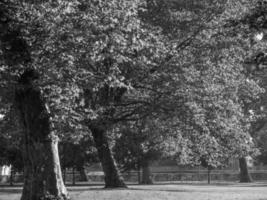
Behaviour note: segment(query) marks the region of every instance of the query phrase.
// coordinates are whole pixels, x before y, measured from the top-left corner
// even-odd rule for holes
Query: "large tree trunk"
[[[248,169],[247,162],[245,157],[243,157],[239,159],[240,176],[240,181],[241,183],[245,183],[252,182],[252,178],[248,171]]]
[[[150,170],[149,162],[147,161],[143,161],[142,164],[142,182],[140,183],[145,184],[153,184],[151,169]]]
[[[39,200],[43,199],[48,200],[52,199],[63,200],[69,199],[67,191],[63,182],[58,152],[58,139],[52,130],[52,125],[50,121],[50,114],[48,108],[45,104],[44,100],[41,95],[40,89],[34,85],[33,80],[37,79],[36,72],[32,69],[30,70],[26,70],[22,75],[16,88],[15,96],[15,100],[21,123],[24,129],[23,144],[24,174],[24,185],[21,200]]]
[[[64,200],[69,199],[68,194],[62,180],[61,170],[58,153],[58,139],[52,131],[49,113],[41,94],[40,89],[34,85],[33,81],[38,79],[37,73],[32,69],[26,69],[24,73],[20,76],[15,92],[15,102],[18,112],[21,124],[23,128],[23,149],[24,171],[24,181],[23,192],[21,200],[47,200],[51,199]],[[27,66],[31,61],[31,55],[27,43],[21,36],[18,24],[14,18],[13,7],[13,2],[10,7],[9,1],[4,1],[0,3],[0,11],[1,15],[0,24],[1,28],[0,33],[1,49],[2,53],[1,57],[10,68],[14,66],[21,65]]]
[[[105,187],[108,188],[114,188],[123,187],[123,188],[127,187],[122,177],[119,172],[118,168],[114,159],[111,151],[109,146],[108,139],[106,135],[106,130],[100,126],[102,124],[98,124],[90,123],[89,127],[92,133],[93,138],[98,152],[98,156],[100,161],[101,162],[105,177]]]

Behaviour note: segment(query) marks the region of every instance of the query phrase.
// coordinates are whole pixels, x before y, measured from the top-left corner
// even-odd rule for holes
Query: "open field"
[[[160,184],[145,186],[147,185],[130,185],[128,189],[102,189],[102,186],[82,186],[68,187],[71,196],[73,200],[267,200],[267,184],[259,183],[245,184],[241,184],[225,184],[211,185],[189,184]],[[0,200],[19,200],[21,191],[21,187],[2,187],[0,190]]]

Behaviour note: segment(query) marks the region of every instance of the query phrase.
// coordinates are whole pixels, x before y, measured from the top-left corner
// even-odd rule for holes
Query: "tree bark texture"
[[[137,175],[138,180],[138,184],[141,184],[141,169],[140,162],[138,162]]]
[[[24,185],[21,200],[64,200],[69,199],[68,194],[62,180],[62,178],[57,145],[58,139],[51,130],[51,124],[48,110],[43,99],[39,88],[34,86],[33,80],[38,79],[37,73],[32,69],[30,70],[26,68],[31,61],[31,54],[29,50],[28,45],[21,35],[20,30],[14,17],[17,14],[12,12],[12,7],[8,0],[0,3],[0,11],[1,15],[0,24],[1,27],[0,32],[1,49],[5,63],[10,67],[18,65],[24,65],[25,67],[25,71],[19,78],[15,91],[15,102],[20,120],[23,130],[23,149],[24,171]]]
[[[239,159],[240,176],[240,181],[241,183],[245,183],[252,182],[252,178],[248,171],[248,169],[247,162],[245,157],[243,157]]]
[[[24,131],[23,142],[24,175],[24,185],[21,200],[66,200],[70,198],[63,182],[59,158],[58,151],[58,139],[52,130],[52,125],[50,120],[49,111],[42,96],[39,88],[34,85],[32,77],[26,77],[33,74],[33,70],[30,72],[26,70],[22,75],[16,88],[15,95],[15,100],[16,104]]]
[[[14,172],[14,168],[11,164],[10,173],[10,181],[9,179],[10,186],[13,186],[13,182]]]
[[[92,133],[97,150],[99,159],[101,163],[105,177],[105,187],[108,188],[114,188],[123,187],[123,188],[127,187],[121,175],[120,174],[117,166],[108,143],[108,139],[107,137],[105,128],[101,128],[101,124],[96,124],[90,123],[89,127]]]
[[[72,185],[74,186],[76,183],[75,170],[74,166],[73,168],[72,166]]]
[[[153,182],[151,170],[149,164],[149,162],[147,161],[143,161],[142,164],[142,182],[140,183],[145,184],[153,184]]]
[[[208,167],[208,184],[212,183],[211,182],[211,169],[212,171],[211,167]]]

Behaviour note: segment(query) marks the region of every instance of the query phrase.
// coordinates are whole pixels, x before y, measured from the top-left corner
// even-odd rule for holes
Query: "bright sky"
[[[260,41],[263,39],[264,34],[262,33],[257,33],[254,37],[255,40]]]

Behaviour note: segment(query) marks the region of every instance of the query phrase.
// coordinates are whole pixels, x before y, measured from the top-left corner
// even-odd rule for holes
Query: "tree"
[[[86,121],[88,126],[92,133],[95,142],[105,175],[106,187],[126,187],[119,174],[108,144],[106,133],[110,126],[124,117],[128,113],[117,112],[116,115],[120,113],[124,116],[113,116],[114,103],[119,103],[122,96],[132,86],[120,75],[122,70],[128,77],[136,67],[136,74],[145,70],[145,63],[151,66],[160,58],[157,58],[164,46],[153,33],[158,34],[157,29],[143,26],[138,17],[139,1],[133,2],[111,1],[97,1],[94,3],[83,1],[73,3],[69,2],[59,3],[55,5],[48,3],[44,3],[41,8],[36,5],[30,9],[29,17],[34,18],[36,26],[41,27],[51,27],[42,32],[39,43],[33,45],[34,63],[40,69],[49,62],[49,66],[58,66],[58,68],[49,68],[47,75],[53,80],[53,86],[47,86],[44,90],[50,100],[52,112],[57,114],[54,119],[58,120],[57,122],[67,121],[79,123]],[[35,36],[31,30],[32,24],[27,30],[30,34],[25,36],[32,44]],[[64,81],[57,82],[57,77],[62,77]],[[51,45],[51,41],[60,45],[55,46]],[[46,45],[46,49],[40,48]],[[103,12],[105,12],[105,16],[103,19]],[[116,110],[120,110],[118,105]],[[142,55],[144,51],[146,54]]]
[[[164,133],[163,127],[160,127],[159,121],[155,120],[147,119],[134,123],[129,123],[119,128],[119,137],[115,141],[115,145],[113,149],[115,153],[115,158],[118,162],[120,167],[123,171],[132,170],[138,170],[142,169],[142,180],[140,180],[140,183],[145,184],[152,184],[153,182],[150,167],[151,164],[165,154],[165,148],[166,146],[163,139],[167,137],[166,132]]]
[[[21,28],[19,22],[19,12],[16,12],[17,5],[16,2],[5,2],[1,2],[1,33],[0,37],[1,43],[1,59],[2,67],[7,67],[12,72],[14,72],[21,68],[22,72],[15,83],[14,101],[14,105],[18,114],[19,122],[23,131],[23,149],[24,171],[24,184],[21,200],[41,199],[45,198],[48,199],[69,199],[68,194],[62,180],[57,147],[57,137],[54,132],[50,118],[50,114],[39,87],[36,83],[39,79],[38,73],[35,69],[25,67],[31,63],[31,55],[28,44],[23,38]],[[12,80],[5,82],[7,85],[14,80],[14,76]],[[15,18],[10,14],[15,11]],[[9,72],[9,77],[13,77]],[[3,77],[6,78],[4,73]]]
[[[73,168],[80,172],[80,181],[88,181],[88,178],[85,170],[86,166],[89,166],[90,164],[98,162],[96,149],[94,149],[93,140],[87,135],[82,135],[77,138],[73,138],[73,135],[68,138],[65,136],[61,141],[59,145],[60,149],[60,159],[62,164],[62,168],[66,171],[66,168]]]
[[[247,57],[245,63],[245,68],[247,72],[247,76],[257,81],[261,87],[266,88],[265,83],[264,76],[262,75],[265,71],[265,63],[266,58],[265,51],[266,45],[265,36],[263,32],[266,27],[266,1],[259,0],[251,2],[251,6],[248,12],[240,19],[232,21],[232,26],[235,27],[235,31],[242,31],[251,42],[251,49],[250,53]],[[255,136],[255,132],[258,132],[264,125],[264,117],[263,119],[264,111],[262,110],[262,106],[264,103],[264,98],[265,94],[261,94],[259,99],[248,98],[244,98],[244,108],[245,114],[250,115],[251,123],[250,132],[252,136],[257,141]],[[252,180],[247,168],[246,157],[239,158],[240,172],[240,182],[251,182]],[[241,96],[245,96],[242,93]]]
[[[267,162],[267,153],[266,140],[267,138],[265,130],[266,130],[266,125],[263,125],[265,126],[260,129],[262,130],[260,130],[256,133],[256,137],[257,143],[259,147],[261,154],[256,157],[256,161],[259,163],[266,164]]]
[[[255,49],[249,49],[251,46],[251,35],[247,33],[250,28],[245,25],[240,29],[234,32],[227,26],[229,20],[241,18],[248,13],[244,10],[256,2],[243,2],[245,5],[240,7],[240,2],[236,3],[229,1],[217,19],[212,18],[211,22],[206,24],[204,30],[201,30],[196,37],[193,37],[191,44],[186,51],[187,56],[191,58],[187,65],[189,69],[185,69],[187,74],[183,80],[188,84],[186,89],[193,92],[184,97],[188,100],[187,104],[192,112],[188,117],[192,123],[184,122],[183,127],[184,125],[187,135],[190,135],[189,144],[189,148],[187,158],[193,157],[192,163],[197,163],[201,161],[204,156],[209,166],[217,166],[224,165],[225,159],[230,155],[238,157],[250,153],[254,152],[253,147],[249,133],[249,117],[244,109],[245,102],[257,99],[262,90],[252,78],[246,76],[245,69],[243,64],[248,55],[255,53]],[[232,18],[231,14],[237,9],[241,9],[246,12],[240,12]],[[241,148],[233,148],[234,143],[242,145]],[[239,134],[243,136],[238,139],[235,137]],[[233,138],[232,143],[228,139]],[[194,144],[199,144],[195,148]],[[221,150],[226,148],[227,151]],[[223,137],[227,138],[226,141]]]

